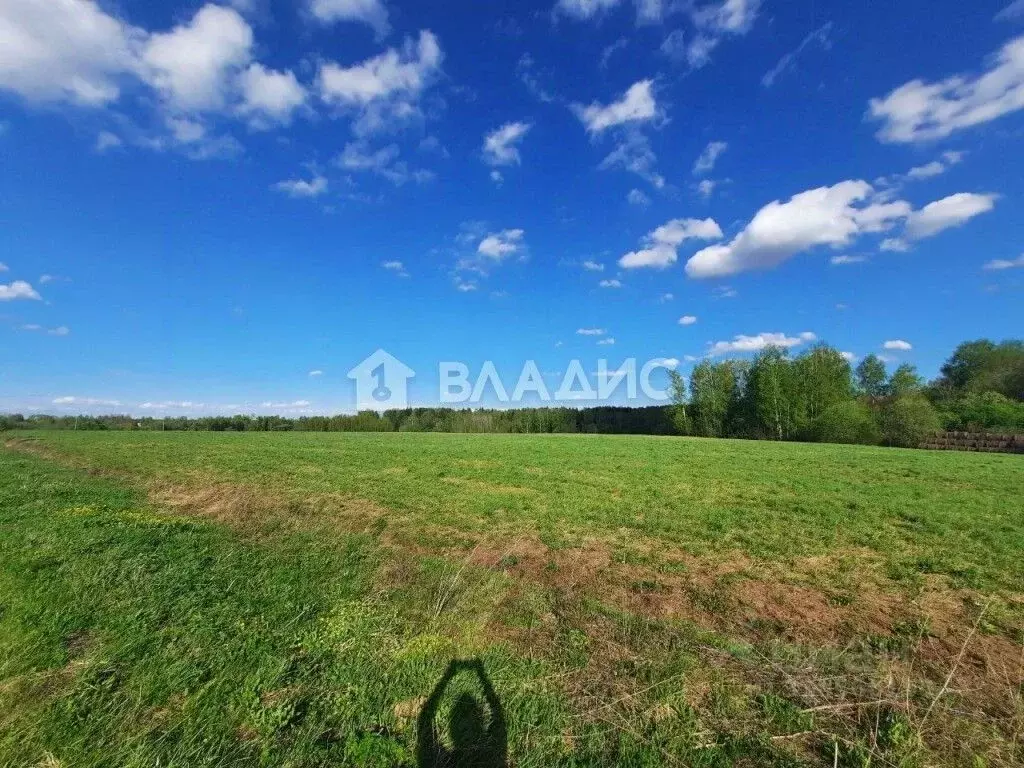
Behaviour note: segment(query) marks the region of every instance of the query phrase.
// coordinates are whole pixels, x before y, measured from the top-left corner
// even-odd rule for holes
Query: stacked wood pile
[[[1011,453],[1024,453],[1024,435],[985,433],[961,432],[937,432],[926,438],[920,447],[925,449]]]

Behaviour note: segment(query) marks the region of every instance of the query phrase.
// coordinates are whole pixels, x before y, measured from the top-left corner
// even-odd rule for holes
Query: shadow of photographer
[[[507,764],[507,730],[504,711],[481,660],[451,662],[420,713],[418,721],[417,764],[420,768],[505,768]],[[437,720],[439,708],[451,684],[461,673],[474,674],[483,694],[483,703],[474,695],[466,691],[458,693],[451,708],[447,728],[447,744]]]

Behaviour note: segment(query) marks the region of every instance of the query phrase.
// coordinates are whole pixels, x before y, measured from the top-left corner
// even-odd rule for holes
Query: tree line
[[[962,343],[942,366],[939,378],[927,384],[912,365],[902,364],[890,372],[881,358],[870,354],[855,367],[836,349],[821,343],[792,358],[785,348],[769,347],[750,359],[704,360],[694,367],[688,382],[672,371],[672,405],[631,407],[484,409],[417,408],[345,415],[299,417],[257,416],[138,418],[126,415],[98,416],[0,415],[0,429],[77,429],[100,430],[388,432],[670,434],[716,437],[918,446],[926,435],[943,429],[970,431],[1024,431],[1024,342],[980,340]]]

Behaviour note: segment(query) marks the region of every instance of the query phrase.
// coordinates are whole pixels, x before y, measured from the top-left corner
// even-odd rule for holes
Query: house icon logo
[[[348,372],[348,378],[353,379],[356,385],[357,410],[381,411],[391,409],[403,409],[408,407],[408,381],[415,376],[415,372],[396,358],[382,349],[379,349]]]

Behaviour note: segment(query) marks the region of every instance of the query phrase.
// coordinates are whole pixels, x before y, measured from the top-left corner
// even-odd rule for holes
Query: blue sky
[[[553,0],[507,3],[376,0],[237,0],[225,3],[61,0],[0,0],[0,411],[166,414],[341,412],[355,405],[347,370],[381,346],[418,371],[410,396],[414,404],[436,403],[438,361],[494,362],[512,387],[526,359],[554,377],[572,360],[674,358],[684,372],[700,357],[746,354],[773,340],[798,351],[819,338],[858,358],[872,352],[915,364],[929,377],[962,339],[1019,337],[1024,317],[1024,3],[911,0],[896,4],[754,0]]]

